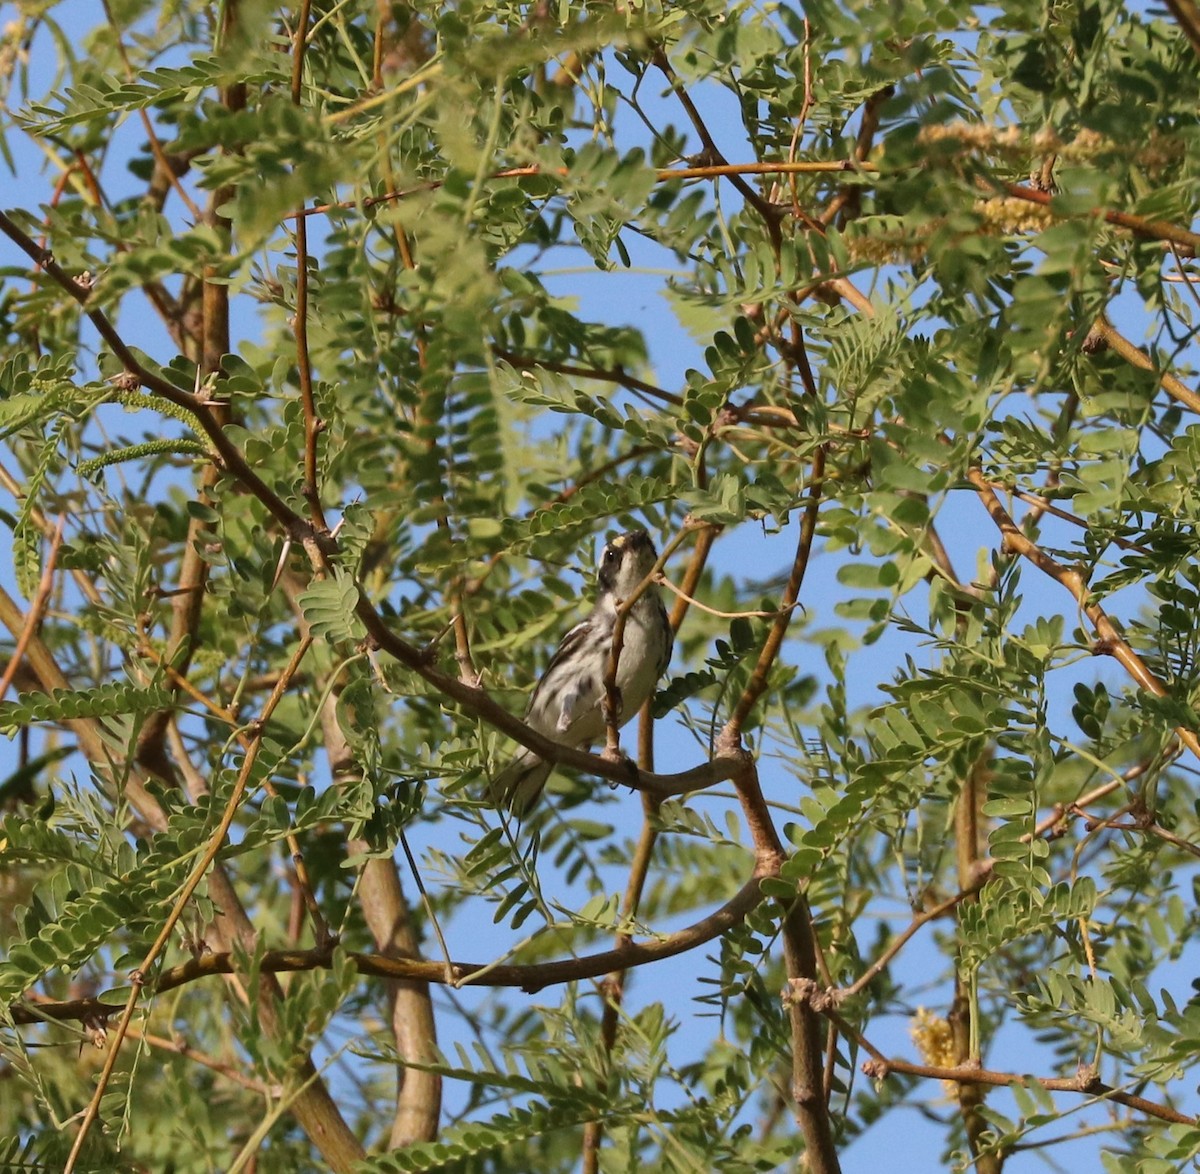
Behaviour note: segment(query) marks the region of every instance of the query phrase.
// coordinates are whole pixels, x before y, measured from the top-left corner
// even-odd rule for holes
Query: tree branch
[[[894,1072],[926,1078],[953,1082],[998,1086],[1021,1085],[1035,1085],[1047,1091],[1071,1092],[1092,1097],[1099,1101],[1111,1101],[1155,1118],[1175,1124],[1194,1126],[1198,1119],[1165,1105],[1116,1089],[1100,1080],[1091,1069],[1082,1066],[1078,1076],[1070,1078],[1042,1077],[996,1071],[966,1066],[957,1068],[922,1065],[885,1057],[870,1049],[875,1054],[861,1066],[865,1074],[875,1079],[882,1079]]]
[[[967,471],[967,476],[1002,535],[1001,550],[1025,558],[1069,591],[1093,626],[1099,638],[1096,650],[1113,657],[1122,665],[1138,685],[1159,698],[1169,697],[1168,690],[1149,669],[1120,633],[1100,605],[1092,600],[1087,584],[1080,572],[1057,562],[1024,534],[1004,508],[991,484],[977,466]],[[1200,740],[1195,731],[1179,725],[1175,731],[1181,742],[1200,759]]]
[[[1130,365],[1156,374],[1160,385],[1176,400],[1194,412],[1200,413],[1200,397],[1169,371],[1157,371],[1154,363],[1143,351],[1135,346],[1111,325],[1106,318],[1102,317],[1097,320],[1092,329],[1092,333],[1103,339],[1105,343]]]
[[[590,955],[537,964],[500,964],[453,961],[449,963],[355,952],[345,954],[363,975],[433,984],[517,988],[532,993],[549,986],[598,977],[614,969],[630,969],[684,953],[715,939],[740,923],[765,899],[761,891],[762,873],[756,872],[729,901],[706,917],[681,930],[647,942],[634,942]],[[91,998],[53,1003],[17,1001],[9,1008],[14,1023],[29,1024],[47,1020],[79,1020],[122,1012],[123,1006]],[[163,994],[209,976],[235,973],[238,961],[233,951],[208,953],[164,970],[149,987],[152,995]],[[261,953],[260,970],[270,974],[330,969],[333,964],[333,945],[305,950],[271,950]]]

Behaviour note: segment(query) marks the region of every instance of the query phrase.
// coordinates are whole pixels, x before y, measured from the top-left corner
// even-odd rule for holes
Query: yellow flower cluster
[[[994,197],[978,203],[975,208],[982,216],[985,227],[1004,234],[1041,231],[1053,222],[1054,217],[1047,207],[1024,200],[1008,197]]]
[[[922,1007],[917,1009],[910,1029],[910,1034],[925,1063],[933,1067],[953,1068],[958,1066],[959,1060],[955,1047],[951,1025],[947,1020]],[[953,1081],[944,1080],[942,1083],[946,1096],[957,1097],[957,1084]]]
[[[917,137],[920,143],[935,147],[949,142],[965,151],[998,154],[1021,159],[1054,155],[1067,162],[1086,162],[1118,153],[1124,157],[1130,156],[1129,145],[1116,142],[1093,130],[1080,130],[1071,141],[1064,141],[1052,128],[1043,128],[1029,139],[1019,127],[996,127],[983,124],[958,122],[924,128]],[[1149,174],[1159,173],[1176,166],[1187,148],[1179,137],[1155,132],[1132,155],[1133,164]]]

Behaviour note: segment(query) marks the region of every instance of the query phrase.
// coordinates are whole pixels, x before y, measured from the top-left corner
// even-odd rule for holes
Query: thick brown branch
[[[422,651],[393,634],[378,612],[361,595],[356,611],[376,645],[415,672],[438,691],[548,761],[565,765],[660,798],[672,797],[702,789],[733,777],[741,767],[740,757],[719,754],[712,760],[682,772],[666,775],[634,770],[628,763],[619,763],[564,745],[535,731],[510,713],[483,690],[448,675],[431,665]]]
[[[816,1174],[836,1174],[840,1167],[832,1131],[822,1056],[822,1034],[819,1014],[808,1000],[786,1000],[791,1028],[792,1076],[791,1092],[795,1115],[806,1142],[806,1168]],[[815,981],[817,965],[814,929],[807,901],[797,896],[785,918],[783,926],[784,957],[788,978],[806,983]]]
[[[823,1074],[822,1023],[814,1007],[804,999],[787,1003],[791,1035],[792,1080],[791,1091],[795,1117],[805,1140],[807,1167],[815,1174],[837,1174],[840,1168],[834,1141]],[[742,751],[742,770],[733,778],[746,823],[753,842],[759,872],[770,875],[779,870],[785,857],[783,848],[760,787],[756,766],[750,755]],[[815,987],[818,973],[817,945],[810,911],[803,893],[798,893],[785,908],[781,926],[786,971],[789,981]],[[738,743],[730,722],[720,737],[721,753],[731,753]]]
[[[1200,248],[1200,234],[1165,221],[1152,220],[1135,215],[1114,210],[1095,209],[1091,215],[1100,217],[1113,226],[1126,229],[1146,238],[1171,242],[1195,255]],[[1055,197],[1052,193],[1020,184],[1010,183],[1002,186],[1011,197],[1050,208]]]
[[[959,887],[963,895],[962,905],[978,902],[978,896],[974,889],[981,871],[981,853],[980,818],[991,770],[991,749],[990,744],[971,765],[963,778],[955,809],[955,842]],[[947,1017],[953,1042],[953,1057],[957,1063],[975,1064],[979,1061],[977,1012],[969,974],[961,959],[961,934],[954,969],[954,998]],[[984,1139],[990,1125],[983,1113],[985,1097],[983,1086],[968,1083],[956,1085],[959,1112],[979,1174],[1000,1174],[1001,1166],[999,1155],[989,1152]]]
[[[1092,333],[1105,341],[1111,349],[1132,366],[1156,373],[1160,384],[1173,398],[1194,412],[1200,413],[1200,395],[1189,388],[1176,376],[1167,371],[1158,371],[1150,357],[1135,346],[1102,317],[1093,326]]]
[[[1089,1070],[1083,1069],[1078,1076],[1069,1078],[1040,1077],[969,1067],[945,1067],[921,1065],[877,1055],[863,1064],[863,1072],[875,1079],[882,1079],[893,1072],[952,1082],[1002,1086],[1031,1084],[1052,1092],[1071,1092],[1117,1103],[1160,1120],[1176,1124],[1195,1126],[1197,1119],[1171,1107],[1114,1088],[1100,1080]]]
[[[1200,10],[1192,0],[1166,0],[1166,6],[1191,43],[1196,53],[1200,56]]]
[[[395,978],[387,983],[386,993],[391,1029],[398,1057],[396,1109],[389,1140],[390,1149],[437,1139],[442,1093],[441,1075],[426,1068],[437,1060],[437,1030],[429,984]],[[421,959],[420,941],[394,859],[371,852],[371,845],[362,839],[348,841],[350,854],[363,860],[356,890],[357,899],[379,954],[387,958]],[[342,786],[362,776],[337,714],[337,692],[330,691],[322,704],[320,716],[329,768],[337,785]]]
[[[363,975],[424,983],[516,988],[531,992],[568,982],[598,977],[616,968],[630,969],[684,953],[715,939],[742,922],[749,913],[762,902],[761,875],[757,873],[725,905],[689,927],[654,940],[627,945],[576,958],[536,964],[447,963],[354,952],[345,955]],[[9,1009],[15,1024],[30,1024],[45,1020],[79,1020],[121,1013],[123,1006],[92,998],[55,1003],[14,1003]],[[163,971],[150,989],[153,995],[165,993],[209,976],[235,973],[239,961],[233,952],[208,953]],[[329,969],[334,961],[331,947],[317,949],[265,951],[261,956],[260,970],[274,974]]]

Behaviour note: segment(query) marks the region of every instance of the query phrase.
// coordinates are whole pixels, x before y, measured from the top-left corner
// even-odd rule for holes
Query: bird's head
[[[623,600],[628,598],[653,567],[657,559],[657,553],[653,542],[645,531],[637,530],[616,536],[607,543],[601,553],[598,570],[598,579],[601,590]]]

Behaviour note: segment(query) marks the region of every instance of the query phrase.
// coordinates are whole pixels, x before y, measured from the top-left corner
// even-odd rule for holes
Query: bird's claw
[[[612,764],[624,766],[633,781],[637,780],[639,772],[636,762],[618,746],[612,747],[605,747],[600,754],[601,759]],[[615,789],[620,785],[618,781],[609,779],[608,784],[611,789]]]

